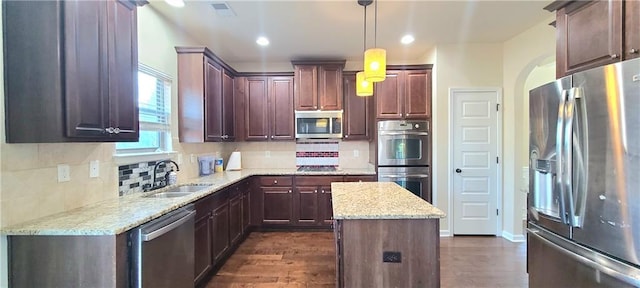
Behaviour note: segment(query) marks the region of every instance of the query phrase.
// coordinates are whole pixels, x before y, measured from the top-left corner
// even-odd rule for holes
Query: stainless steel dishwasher
[[[166,287],[193,287],[194,283],[194,224],[195,212],[192,204],[171,212],[157,219],[153,220],[134,229],[131,233],[132,259],[131,287],[161,288]]]

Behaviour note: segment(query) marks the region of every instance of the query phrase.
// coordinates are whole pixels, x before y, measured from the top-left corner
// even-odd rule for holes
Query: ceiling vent
[[[229,17],[236,16],[236,15],[229,5],[225,2],[215,2],[217,3],[212,3],[211,5],[214,9],[219,17]]]

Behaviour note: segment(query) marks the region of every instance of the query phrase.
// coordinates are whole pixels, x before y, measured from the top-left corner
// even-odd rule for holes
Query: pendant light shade
[[[359,96],[372,96],[373,94],[373,83],[370,82],[365,80],[365,77],[364,72],[359,72],[357,73],[356,74],[356,95]]]
[[[372,48],[365,51],[364,58],[364,68],[365,80],[372,82],[380,82],[385,80],[386,76],[386,50],[381,48]]]

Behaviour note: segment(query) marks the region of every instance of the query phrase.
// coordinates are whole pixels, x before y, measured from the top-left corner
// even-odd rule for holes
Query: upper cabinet
[[[637,57],[640,49],[640,4],[635,0],[630,1],[607,0],[603,1],[556,1],[544,8],[556,12],[557,41],[556,60],[557,65],[556,74],[558,78],[584,70]]]
[[[178,92],[179,136],[180,142],[193,142],[197,143],[215,141],[233,141],[235,137],[234,112],[234,71],[224,65],[211,51],[204,47],[175,47],[178,54]]]
[[[303,111],[304,110],[342,110],[342,71],[344,67],[345,61],[325,61],[321,62],[307,61],[293,61],[295,78],[294,83],[294,94],[295,110]]]
[[[3,31],[4,41],[6,138],[8,143],[88,142],[138,141],[137,70],[137,22],[135,1],[3,1]]]
[[[375,83],[374,96],[376,100],[376,119],[429,119],[431,115],[431,68],[428,64],[419,66],[388,66],[386,78],[384,81]]]
[[[344,99],[344,111],[343,122],[344,140],[370,140],[371,132],[371,123],[373,122],[371,116],[372,97],[362,97],[356,95],[356,79],[354,73],[346,73],[343,75]]]
[[[243,107],[242,111],[244,115],[244,139],[250,141],[285,140],[294,140],[293,77],[289,76],[252,76],[250,77],[239,77],[237,80],[244,84],[240,90],[244,92],[243,101]]]

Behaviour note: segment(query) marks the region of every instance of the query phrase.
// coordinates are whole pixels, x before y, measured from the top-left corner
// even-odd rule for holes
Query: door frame
[[[500,160],[497,166],[496,173],[496,193],[496,205],[502,214],[497,215],[496,232],[496,236],[503,237],[503,220],[504,216],[503,189],[503,177],[502,169],[504,161],[502,144],[503,138],[502,134],[503,124],[503,96],[501,87],[450,87],[448,95],[448,117],[449,123],[448,131],[449,135],[448,160],[448,164],[449,170],[447,174],[449,190],[448,193],[448,210],[451,217],[448,222],[448,229],[450,236],[454,236],[453,229],[454,218],[453,203],[454,199],[453,194],[453,149],[454,137],[453,132],[454,128],[453,113],[454,106],[453,95],[457,92],[495,92],[497,96],[496,102],[500,107],[497,112],[497,149],[496,154]]]

